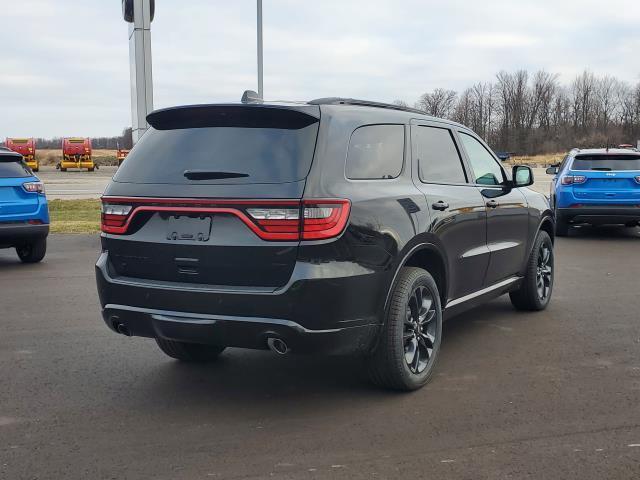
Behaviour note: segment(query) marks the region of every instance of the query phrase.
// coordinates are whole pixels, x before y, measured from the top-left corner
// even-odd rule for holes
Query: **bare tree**
[[[426,112],[430,115],[442,118],[450,118],[454,111],[456,103],[457,94],[455,91],[438,88],[432,92],[423,94],[417,102],[416,107]]]

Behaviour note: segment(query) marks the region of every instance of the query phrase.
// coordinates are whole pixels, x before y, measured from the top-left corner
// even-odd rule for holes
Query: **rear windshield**
[[[315,122],[300,129],[225,127],[188,128],[171,130],[157,130],[151,127],[136,145],[113,178],[117,182],[169,184],[199,184],[282,183],[304,179],[308,173],[312,162],[319,123]]]
[[[19,161],[2,161],[0,158],[0,178],[18,178],[29,177],[33,175],[29,168],[26,165]]]
[[[640,156],[634,155],[587,155],[583,156],[577,156],[574,160],[572,167],[572,170],[588,170],[611,171],[640,170]]]

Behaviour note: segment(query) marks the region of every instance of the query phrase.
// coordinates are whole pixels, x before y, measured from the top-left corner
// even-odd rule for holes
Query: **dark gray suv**
[[[379,385],[404,390],[420,388],[431,377],[440,347],[443,319],[508,292],[516,309],[539,310],[546,307],[552,294],[554,218],[545,197],[525,187],[533,182],[531,169],[520,165],[508,173],[483,141],[464,126],[393,105],[338,98],[326,98],[303,103],[257,103],[184,106],[156,111],[147,117],[151,126],[113,178],[102,199],[102,252],[95,269],[104,322],[117,333],[154,338],[166,355],[185,361],[212,361],[227,347],[268,349],[280,354],[312,352],[367,355],[372,379]]]

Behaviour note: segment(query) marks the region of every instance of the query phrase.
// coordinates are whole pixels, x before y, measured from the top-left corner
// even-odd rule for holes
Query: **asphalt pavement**
[[[367,382],[362,361],[347,358],[277,357],[273,353],[229,349],[216,365],[183,365],[161,354],[152,340],[120,336],[108,330],[101,320],[93,275],[100,244],[95,236],[51,236],[46,261],[37,265],[20,265],[13,251],[0,250],[0,479],[263,479],[458,478],[469,479],[636,479],[640,477],[640,296],[639,230],[583,228],[556,243],[556,290],[549,309],[539,313],[516,313],[505,296],[446,323],[441,354],[432,383],[418,392],[402,394],[378,390]]]

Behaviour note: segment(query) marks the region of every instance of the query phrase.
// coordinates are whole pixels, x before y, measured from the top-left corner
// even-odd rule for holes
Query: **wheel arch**
[[[548,233],[553,244],[555,240],[555,223],[552,216],[551,212],[546,212],[543,216],[541,221],[536,232],[536,237],[540,230],[544,231]]]
[[[398,263],[391,281],[387,289],[387,293],[384,306],[384,310],[386,313],[389,303],[391,293],[395,285],[398,274],[403,267],[408,266],[419,267],[429,272],[433,277],[439,291],[442,308],[444,308],[447,298],[449,279],[446,256],[439,247],[432,243],[419,243],[409,248],[404,255],[399,263]]]

